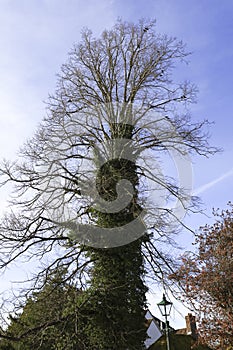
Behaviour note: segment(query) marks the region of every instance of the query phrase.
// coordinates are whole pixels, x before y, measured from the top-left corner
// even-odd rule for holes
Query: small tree
[[[233,346],[233,258],[233,206],[229,203],[229,209],[220,213],[215,211],[216,221],[213,225],[207,225],[200,228],[200,232],[196,234],[196,244],[198,247],[197,253],[191,253],[183,257],[181,266],[176,276],[178,280],[185,288],[186,292],[185,296],[201,311],[201,317],[200,332],[203,339],[209,342],[212,348],[221,349],[228,349]]]
[[[73,285],[64,282],[66,278],[66,272],[57,269],[51,276],[48,276],[40,292],[34,293],[28,298],[22,310],[16,316],[10,316],[10,325],[4,333],[5,340],[0,343],[0,349],[5,349],[8,345],[9,349],[26,350],[37,349],[46,350],[59,349],[80,350],[87,349],[88,345],[83,333],[84,325],[84,319],[81,312],[84,294]]]

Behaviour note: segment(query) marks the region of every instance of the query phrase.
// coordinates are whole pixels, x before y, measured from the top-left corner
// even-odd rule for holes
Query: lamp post
[[[171,309],[173,304],[167,300],[165,294],[163,294],[163,298],[162,301],[157,304],[162,315],[163,316],[165,317],[165,326],[166,336],[167,350],[170,350],[169,331],[169,323],[167,319],[168,316],[170,316]]]

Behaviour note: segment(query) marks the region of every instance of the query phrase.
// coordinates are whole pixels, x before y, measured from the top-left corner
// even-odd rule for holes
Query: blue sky
[[[210,143],[223,148],[223,152],[208,159],[195,158],[193,166],[194,176],[194,190],[200,195],[209,218],[199,215],[190,217],[186,220],[195,230],[200,225],[212,221],[211,212],[213,207],[226,208],[227,201],[232,200],[233,186],[233,120],[232,116],[233,106],[233,68],[233,2],[229,0],[220,1],[216,0],[134,0],[101,0],[97,1],[91,0],[1,0],[0,9],[0,156],[13,159],[19,147],[33,132],[41,119],[45,114],[45,102],[49,92],[53,93],[61,64],[65,62],[68,52],[74,43],[79,41],[81,29],[85,26],[90,27],[97,36],[104,29],[112,26],[118,17],[133,21],[141,17],[157,18],[157,31],[177,37],[187,43],[187,50],[193,52],[190,58],[190,64],[177,72],[180,78],[189,79],[199,86],[198,104],[191,106],[194,121],[206,118],[215,123],[210,130],[211,136]],[[187,235],[182,238],[185,247],[189,247],[192,237]],[[2,204],[6,193],[0,193]],[[174,321],[179,323],[178,316],[173,314]]]

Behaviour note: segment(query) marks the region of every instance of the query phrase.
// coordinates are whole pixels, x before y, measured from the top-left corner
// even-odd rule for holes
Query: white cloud
[[[195,195],[199,195],[204,192],[215,186],[217,184],[221,182],[231,176],[233,176],[233,169],[231,169],[231,170],[215,179],[196,189],[193,194]]]

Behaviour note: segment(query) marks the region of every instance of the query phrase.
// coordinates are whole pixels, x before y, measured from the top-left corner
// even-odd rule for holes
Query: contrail
[[[233,169],[232,169],[226,173],[222,175],[216,179],[202,186],[201,186],[195,190],[194,189],[193,195],[198,195],[204,192],[218,183],[229,177],[233,175]]]

